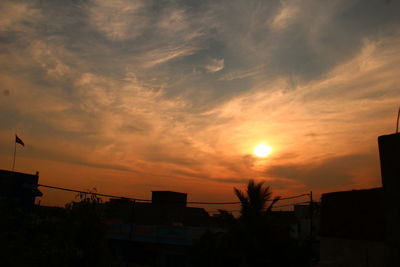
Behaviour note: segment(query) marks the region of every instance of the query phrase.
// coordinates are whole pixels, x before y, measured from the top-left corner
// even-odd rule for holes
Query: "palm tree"
[[[195,246],[194,253],[198,262],[193,266],[238,266],[242,267],[275,266],[306,266],[302,257],[303,253],[299,249],[294,241],[290,239],[286,229],[284,229],[272,219],[271,211],[275,203],[280,200],[280,196],[272,197],[270,186],[266,186],[264,182],[256,182],[250,179],[245,190],[234,189],[235,194],[241,202],[241,215],[238,219],[232,218],[230,214],[225,211],[220,211],[221,218],[228,219],[224,221],[228,231],[221,233],[210,233],[203,236]]]
[[[251,219],[259,219],[265,217],[271,211],[273,206],[281,198],[278,196],[272,199],[272,193],[269,186],[265,186],[263,181],[257,183],[253,180],[249,180],[246,191],[244,192],[234,187],[234,191],[241,203],[241,218],[244,219],[248,218]],[[271,202],[269,206],[267,202]]]
[[[239,218],[238,223],[231,231],[238,245],[248,267],[249,266],[260,266],[267,265],[266,260],[272,260],[272,256],[270,252],[273,251],[276,246],[276,240],[273,236],[274,229],[269,223],[269,215],[274,205],[280,198],[279,196],[272,198],[272,194],[270,186],[265,186],[265,181],[257,182],[253,180],[249,180],[246,190],[241,190],[234,188],[235,195],[237,196],[241,203],[241,215]]]

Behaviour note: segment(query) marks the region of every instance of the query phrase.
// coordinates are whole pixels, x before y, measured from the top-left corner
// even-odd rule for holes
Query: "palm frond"
[[[279,201],[281,197],[279,196],[278,196],[274,198],[269,206],[266,211],[266,213],[272,212],[271,211],[272,209],[274,204]]]
[[[239,189],[234,188],[235,195],[237,196],[241,203],[242,208],[241,210],[242,216],[246,214],[261,215],[271,211],[274,204],[279,201],[280,197],[275,197],[272,201],[270,205],[268,205],[268,202],[271,201],[272,194],[270,186],[265,186],[265,181],[256,182],[253,180],[249,180],[247,187],[245,192]]]
[[[240,201],[240,202],[245,203],[243,202],[248,202],[248,200],[244,193],[240,190],[236,188],[234,188],[235,195],[237,196]]]

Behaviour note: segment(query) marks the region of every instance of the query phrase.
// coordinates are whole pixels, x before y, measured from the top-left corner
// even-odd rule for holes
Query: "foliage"
[[[268,215],[271,211],[274,204],[279,201],[280,197],[278,196],[271,200],[272,194],[269,186],[265,187],[263,181],[258,183],[251,179],[248,183],[246,191],[244,192],[234,187],[235,194],[241,203],[241,214],[240,219],[243,223],[251,224],[247,226],[254,226],[260,223],[264,224]],[[271,202],[269,206],[267,202]]]
[[[95,191],[89,194],[79,194],[78,197],[80,201],[67,204],[66,207],[65,230],[67,234],[66,239],[66,244],[71,256],[71,258],[82,266],[106,266],[108,259],[108,250],[106,240],[106,228],[104,222],[101,203],[103,202],[98,198]]]
[[[280,197],[276,197],[272,198],[272,193],[270,187],[264,185],[264,182],[257,182],[250,180],[245,191],[234,188],[234,192],[241,203],[241,213],[238,219],[233,218],[225,211],[220,211],[219,218],[221,218],[227,228],[227,232],[212,233],[208,233],[202,236],[194,245],[194,266],[201,266],[294,266],[292,267],[308,266],[307,258],[303,248],[299,246],[297,242],[290,237],[288,229],[276,223],[271,219],[272,215],[272,208],[275,203],[279,201]]]
[[[2,255],[2,263],[6,266],[109,266],[110,258],[109,250],[106,238],[106,230],[102,214],[101,199],[96,196],[95,192],[88,194],[82,194],[78,195],[78,201],[67,204],[65,209],[56,207],[35,207],[34,212],[27,214],[23,213],[9,203],[1,207],[4,216],[2,222],[1,242],[0,247]]]

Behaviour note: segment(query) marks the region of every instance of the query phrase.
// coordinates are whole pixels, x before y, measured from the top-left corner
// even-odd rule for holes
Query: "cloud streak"
[[[5,140],[16,132],[36,148],[23,156],[33,160],[50,160],[61,172],[63,164],[88,166],[97,175],[96,167],[104,172],[92,182],[122,190],[125,185],[158,185],[163,188],[176,186],[177,190],[188,190],[205,198],[209,193],[206,188],[216,188],[214,193],[231,194],[231,184],[242,183],[249,178],[264,179],[286,194],[312,189],[333,190],[348,185],[362,188],[379,184],[375,174],[378,166],[373,160],[377,136],[392,131],[392,118],[400,99],[397,77],[400,70],[400,34],[397,28],[400,24],[397,14],[399,3],[375,1],[337,1],[327,4],[310,1],[237,1],[226,4],[214,2],[167,1],[162,3],[151,1],[114,1],[112,5],[107,1],[96,0],[78,4],[47,1],[33,2],[6,2],[2,6],[5,15],[0,20],[0,64],[5,67],[0,71],[0,112],[3,123],[0,129],[0,146],[7,147]],[[252,156],[253,147],[262,142],[270,144],[274,151],[266,160]],[[30,172],[35,167],[26,160],[21,170]],[[68,176],[51,177],[65,183]],[[121,184],[115,186],[113,178],[116,174]],[[78,185],[81,179],[73,178]]]
[[[348,155],[337,157],[332,157],[324,160],[306,164],[293,164],[272,166],[266,171],[267,175],[271,175],[276,177],[289,179],[304,183],[307,187],[311,187],[317,190],[324,189],[328,189],[334,186],[345,188],[352,188],[353,186],[357,186],[356,181],[357,172],[361,169],[372,166],[377,169],[378,163],[378,159],[372,155],[360,155],[354,154],[352,155]],[[377,182],[380,177],[374,177]]]

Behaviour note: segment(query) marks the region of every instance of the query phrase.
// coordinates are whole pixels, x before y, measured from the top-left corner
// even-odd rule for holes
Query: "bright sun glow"
[[[268,145],[263,144],[259,144],[254,150],[253,152],[256,156],[261,157],[267,157],[272,151],[271,147]]]

